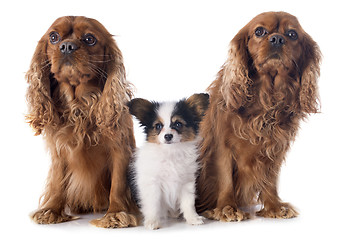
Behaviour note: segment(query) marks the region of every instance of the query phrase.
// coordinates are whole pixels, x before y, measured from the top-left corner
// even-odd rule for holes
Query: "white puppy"
[[[137,149],[134,160],[131,166],[131,170],[136,197],[139,201],[141,211],[144,216],[144,226],[150,229],[157,229],[161,227],[161,221],[169,216],[176,217],[181,213],[188,223],[194,225],[203,224],[202,217],[197,214],[195,208],[195,184],[198,167],[197,159],[198,157],[198,139],[197,135],[200,122],[208,105],[209,99],[208,94],[195,94],[186,100],[182,100],[178,102],[164,103],[150,102],[143,99],[134,99],[129,104],[130,112],[138,118],[146,134],[146,142],[141,148]]]

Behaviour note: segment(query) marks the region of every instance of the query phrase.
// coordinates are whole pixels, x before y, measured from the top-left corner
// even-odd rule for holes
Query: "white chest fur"
[[[145,219],[145,226],[152,229],[160,228],[160,219],[167,217],[169,213],[174,216],[177,213],[182,213],[187,222],[191,224],[201,224],[203,219],[196,214],[194,205],[195,193],[195,186],[196,174],[198,169],[198,165],[196,161],[198,156],[197,149],[197,141],[191,141],[172,144],[167,144],[145,143],[143,147],[137,150],[136,155],[136,160],[134,164],[135,178],[142,212]]]

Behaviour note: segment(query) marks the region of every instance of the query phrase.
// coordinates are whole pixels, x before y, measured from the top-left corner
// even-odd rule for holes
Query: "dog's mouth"
[[[277,75],[278,69],[287,69],[287,67],[284,62],[284,60],[280,54],[278,53],[272,53],[263,60],[265,61],[263,61],[257,65],[258,67],[258,69],[257,70],[262,73],[267,73],[273,76]]]
[[[263,65],[269,63],[276,65],[284,64],[283,63],[283,59],[281,54],[277,51],[273,51],[267,56],[266,56],[262,64]]]
[[[273,59],[277,60],[281,60],[281,57],[279,53],[274,53],[270,54],[270,55],[266,60],[266,61],[269,60]]]
[[[54,77],[57,81],[62,82],[67,82],[71,85],[73,86],[77,86],[82,83],[85,83],[89,81],[93,78],[93,74],[92,73],[84,72],[80,71],[77,67],[67,62],[62,65],[57,72],[54,73]]]

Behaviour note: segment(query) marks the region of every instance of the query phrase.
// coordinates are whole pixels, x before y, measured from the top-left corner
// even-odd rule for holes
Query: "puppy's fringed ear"
[[[317,83],[320,73],[320,64],[322,56],[320,49],[316,42],[306,33],[302,42],[301,41],[303,51],[301,71],[301,76],[300,83],[301,81],[300,99],[301,111],[308,114],[313,113],[317,113],[319,110],[319,99]]]
[[[205,113],[208,108],[209,102],[209,95],[204,93],[199,93],[201,94],[195,94],[190,97],[186,100],[186,102],[191,108],[195,109],[195,110],[200,117],[204,116]]]
[[[226,106],[231,109],[237,111],[241,107],[245,105],[249,102],[252,97],[250,89],[252,81],[249,77],[249,64],[250,58],[247,47],[248,41],[248,26],[246,26],[240,30],[230,43],[230,47],[227,61],[223,66],[219,74],[223,82],[220,89],[221,93],[224,97]]]
[[[157,106],[157,104],[141,98],[135,98],[128,103],[129,110],[131,114],[135,116],[140,122],[142,126],[149,126],[153,121],[155,117],[155,109]]]
[[[29,85],[27,91],[26,97],[28,104],[29,112],[26,116],[26,120],[35,131],[35,135],[40,135],[45,127],[50,124],[54,124],[58,121],[58,117],[54,109],[54,105],[51,98],[50,68],[50,64],[46,54],[47,44],[47,38],[44,36],[38,43],[30,65],[30,69],[26,72],[26,78]]]

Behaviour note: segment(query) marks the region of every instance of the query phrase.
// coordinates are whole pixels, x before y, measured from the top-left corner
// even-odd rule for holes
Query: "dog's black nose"
[[[164,137],[166,141],[171,141],[173,137],[173,135],[171,134],[165,134]]]
[[[59,47],[61,52],[64,54],[70,54],[77,50],[78,48],[79,47],[75,44],[71,42],[64,42],[62,43],[61,43]]]
[[[274,35],[270,37],[269,41],[271,45],[271,46],[278,47],[279,47],[285,44],[285,40],[283,36],[279,35]]]

